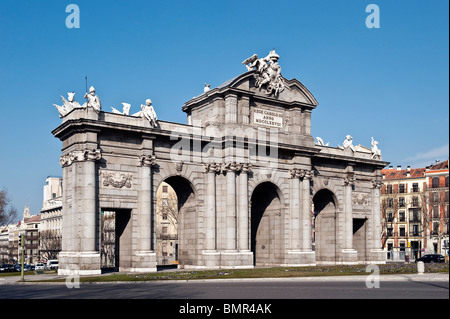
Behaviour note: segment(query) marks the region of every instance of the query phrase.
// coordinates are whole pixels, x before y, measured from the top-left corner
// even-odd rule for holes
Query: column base
[[[347,264],[349,265],[358,264],[357,256],[358,254],[356,250],[352,249],[342,249],[341,252],[340,257],[340,261],[336,264]]]
[[[310,251],[289,250],[285,256],[285,264],[281,266],[291,267],[308,266],[314,266],[316,265],[315,256],[315,252],[311,250],[312,251]]]
[[[119,271],[135,272],[139,273],[152,272],[156,272],[157,268],[156,253],[152,251],[138,251],[132,258],[132,267],[119,267]]]
[[[386,262],[387,257],[386,255],[386,251],[385,251],[381,249],[372,249],[369,254],[368,259],[366,263],[371,264],[385,264]]]
[[[94,275],[101,274],[100,259],[100,255],[97,251],[87,252],[63,252],[63,251],[59,253],[59,257],[58,275]]]
[[[193,267],[197,269],[243,269],[254,268],[253,261],[253,253],[250,251],[240,251],[236,250],[224,251],[208,250],[204,250],[201,254],[202,265],[198,266],[186,266],[183,268],[191,268]]]
[[[221,268],[241,269],[245,269],[254,268],[253,261],[253,253],[250,251],[234,251],[220,251],[220,264]]]

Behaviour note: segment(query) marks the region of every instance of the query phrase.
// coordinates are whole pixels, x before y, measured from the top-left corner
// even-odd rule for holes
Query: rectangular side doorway
[[[131,214],[131,210],[117,209],[102,209],[101,216],[101,245],[100,249],[101,253],[101,265],[102,271],[119,271],[122,269],[126,269],[131,267],[132,243]]]
[[[362,263],[366,261],[367,257],[366,256],[366,247],[367,243],[366,232],[366,219],[362,218],[354,218],[353,221],[353,247],[357,252],[358,258],[358,262]]]

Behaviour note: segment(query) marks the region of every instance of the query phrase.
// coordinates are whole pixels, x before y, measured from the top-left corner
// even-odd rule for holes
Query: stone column
[[[344,226],[343,224],[344,236],[342,254],[341,259],[344,264],[357,264],[357,251],[353,249],[353,212],[352,195],[354,184],[354,177],[353,168],[350,164],[347,169],[347,175],[344,180]]]
[[[206,188],[206,209],[204,221],[205,226],[205,243],[204,247],[206,251],[216,251],[216,179],[217,165],[214,163],[204,164],[205,171],[207,175]]]
[[[291,176],[290,183],[290,236],[290,251],[300,251],[301,247],[300,232],[301,234],[300,225],[300,173],[299,169],[292,169],[290,172]]]
[[[372,236],[370,254],[370,261],[376,263],[386,263],[386,256],[385,252],[381,248],[381,227],[380,194],[380,189],[382,186],[382,181],[375,179],[372,184],[373,185],[372,192],[372,213],[369,221],[372,231]]]
[[[137,250],[133,257],[132,267],[129,271],[142,272],[156,271],[156,255],[153,248],[154,232],[152,225],[153,205],[152,200],[153,196],[152,173],[152,166],[156,164],[156,157],[153,155],[143,155],[139,157],[140,184],[137,223]]]
[[[290,242],[286,257],[286,265],[296,266],[315,265],[315,252],[312,251],[310,233],[311,235],[310,208],[310,179],[312,173],[306,170],[294,168],[290,170],[291,179],[290,180],[290,217],[289,221],[290,229]]]
[[[302,251],[307,252],[312,251],[311,238],[311,215],[310,208],[311,210],[310,199],[310,181],[313,175],[313,171],[306,171],[304,176],[301,182],[301,227],[302,231],[301,246]]]
[[[238,228],[238,247],[239,251],[249,251],[249,209],[248,186],[248,173],[252,168],[251,164],[243,163],[241,166],[239,178],[239,199],[237,216]]]
[[[153,233],[152,226],[152,171],[151,167],[156,163],[156,157],[152,155],[145,155],[140,157],[140,180],[139,203],[138,222],[139,232],[138,251],[141,253],[153,252],[152,233]]]
[[[79,213],[81,216],[82,233],[81,240],[81,252],[97,254],[96,237],[98,230],[96,226],[97,218],[97,211],[96,190],[97,184],[96,180],[97,178],[96,163],[101,157],[100,150],[95,149],[93,150],[85,150],[83,155],[85,160],[82,164],[82,180],[83,194],[82,199],[78,199],[77,202],[81,201],[81,205]]]
[[[353,220],[352,197],[352,191],[354,183],[353,176],[348,176],[344,181],[344,199],[345,213],[344,236],[344,249],[351,250],[353,245]]]
[[[236,250],[237,247],[236,242],[236,164],[234,163],[227,164],[226,179],[227,188],[226,201],[227,206],[226,225],[226,237],[225,250]]]

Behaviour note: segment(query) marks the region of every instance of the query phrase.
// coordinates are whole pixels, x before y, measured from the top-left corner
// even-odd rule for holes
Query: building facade
[[[396,168],[391,167],[382,170],[383,178],[383,185],[381,193],[381,206],[383,230],[382,242],[383,248],[387,253],[388,261],[404,260],[405,255],[417,258],[421,256],[423,250],[426,245],[424,239],[426,231],[426,227],[424,220],[427,211],[426,198],[427,185],[425,175],[425,168],[411,168],[408,166],[405,170],[399,166]]]
[[[425,174],[427,180],[428,190],[427,194],[428,196],[428,214],[426,219],[427,229],[428,230],[426,235],[427,241],[426,247],[427,251],[448,255],[449,244],[449,175],[448,160],[427,167]]]
[[[273,51],[265,59],[257,59],[256,55],[246,60],[248,71],[186,102],[182,109],[187,115],[188,125],[158,120],[150,100],[141,106],[141,111],[132,115],[124,103],[124,111],[104,112],[92,86],[88,102],[81,105],[72,100],[57,108],[62,118],[62,124],[52,132],[63,144],[60,162],[63,168],[62,223],[62,250],[59,255],[60,265],[59,274],[69,274],[78,271],[82,274],[100,274],[100,211],[115,211],[116,267],[120,270],[139,272],[155,271],[157,263],[156,192],[164,182],[173,188],[178,201],[177,251],[179,268],[250,268],[260,265],[298,265],[380,263],[385,262],[385,254],[381,249],[380,201],[381,169],[386,166],[374,140],[371,148],[352,144],[352,137],[347,135],[342,146],[330,147],[315,141],[311,134],[311,114],[318,104],[311,92],[297,79],[287,80],[279,74],[278,55]]]

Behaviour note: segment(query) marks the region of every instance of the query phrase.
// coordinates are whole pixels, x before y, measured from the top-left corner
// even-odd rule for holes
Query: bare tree
[[[57,259],[58,255],[62,248],[61,243],[61,236],[58,231],[54,230],[45,230],[40,233],[40,251],[41,257],[48,260],[53,259]]]
[[[0,226],[8,225],[9,224],[13,222],[17,216],[17,212],[16,208],[11,206],[10,204],[10,200],[9,198],[6,190],[2,190],[1,192],[0,190]]]

